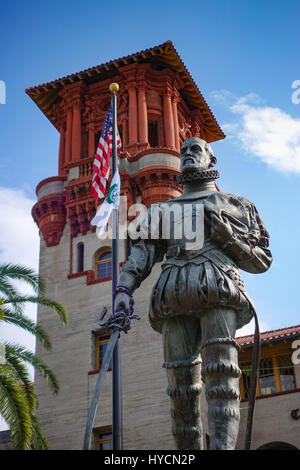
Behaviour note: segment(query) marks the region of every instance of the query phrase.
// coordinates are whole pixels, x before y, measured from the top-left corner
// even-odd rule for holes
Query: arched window
[[[149,120],[148,123],[148,140],[150,147],[158,147],[158,123],[157,121]]]
[[[108,248],[103,250],[98,254],[96,255],[95,262],[95,277],[96,279],[107,278],[107,277],[112,276],[112,253],[110,248]]]
[[[77,272],[83,272],[84,270],[84,244],[81,242],[77,244]]]

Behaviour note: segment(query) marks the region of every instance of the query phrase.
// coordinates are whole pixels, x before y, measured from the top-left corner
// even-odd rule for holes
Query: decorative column
[[[142,144],[148,144],[148,123],[147,110],[146,95],[145,84],[143,83],[138,83],[138,106],[139,128],[139,143]]]
[[[131,82],[129,86],[128,84],[129,104],[129,145],[136,145],[138,140],[137,127],[137,100],[135,83]]]
[[[123,136],[122,143],[122,151],[125,151],[125,149],[128,144],[128,118],[127,118],[122,121]]]
[[[65,145],[65,164],[67,164],[71,162],[72,142],[72,121],[73,117],[72,108],[71,106],[68,106],[67,111],[67,124],[66,128]]]
[[[65,162],[65,130],[63,126],[62,125],[60,132],[59,152],[58,173],[60,177],[63,173],[62,169],[63,169]]]
[[[178,117],[177,104],[180,100],[180,98],[177,92],[176,93],[172,99],[172,109],[173,113],[174,129],[174,134],[175,146],[176,150],[180,151],[180,147],[179,130]]]
[[[88,156],[90,157],[94,155],[95,153],[95,136],[94,127],[92,123],[89,123],[87,129],[88,127]]]
[[[72,135],[72,156],[71,158],[72,162],[77,161],[75,160],[80,160],[81,154],[81,99],[77,99],[73,101],[73,112]]]
[[[164,117],[165,140],[165,144],[167,148],[175,149],[175,146],[174,125],[173,114],[172,110],[171,91],[168,89],[165,93],[163,97]]]

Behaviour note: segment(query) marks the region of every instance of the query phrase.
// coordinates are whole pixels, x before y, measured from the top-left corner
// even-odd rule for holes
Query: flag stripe
[[[113,124],[112,119],[112,107],[110,107],[105,118],[103,127],[99,141],[95,157],[93,164],[93,172],[91,190],[90,190],[93,196],[96,200],[103,198],[105,195],[106,183],[108,179],[110,170],[109,163],[110,157],[112,150],[112,128]],[[121,143],[118,131],[117,132],[117,150],[120,154],[121,147]]]

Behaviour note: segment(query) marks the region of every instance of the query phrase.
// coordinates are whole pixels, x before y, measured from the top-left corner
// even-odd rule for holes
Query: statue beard
[[[207,169],[209,170],[187,170],[181,173],[180,175],[176,176],[176,180],[178,184],[180,184],[199,181],[203,181],[214,180],[218,178],[219,178],[219,171],[217,170]]]

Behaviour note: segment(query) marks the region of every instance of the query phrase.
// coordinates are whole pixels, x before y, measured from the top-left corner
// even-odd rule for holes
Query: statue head
[[[216,164],[217,160],[209,144],[200,138],[192,137],[183,142],[180,152],[180,169],[182,174],[192,171],[203,171],[208,170]]]

